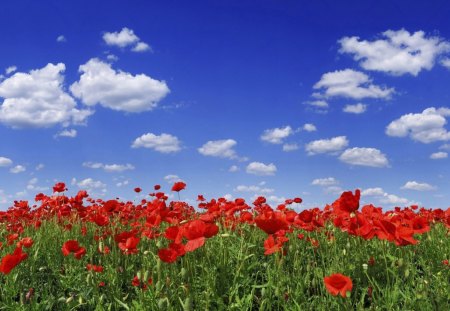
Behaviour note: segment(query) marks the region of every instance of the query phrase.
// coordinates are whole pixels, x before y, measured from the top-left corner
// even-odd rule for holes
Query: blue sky
[[[450,116],[450,5],[445,1],[422,2],[400,1],[258,1],[105,1],[19,1],[4,2],[0,15],[0,34],[3,42],[0,55],[0,209],[6,209],[15,200],[31,200],[39,191],[50,194],[52,185],[59,180],[67,183],[71,195],[84,188],[95,197],[139,200],[159,183],[168,192],[174,181],[183,180],[189,186],[180,196],[194,204],[196,196],[252,199],[257,195],[264,195],[274,204],[298,196],[303,197],[303,207],[323,206],[338,197],[341,191],[359,189],[363,191],[362,201],[387,208],[418,203],[427,207],[448,207],[450,200],[450,127],[448,123]],[[144,192],[137,196],[132,190],[138,185]]]

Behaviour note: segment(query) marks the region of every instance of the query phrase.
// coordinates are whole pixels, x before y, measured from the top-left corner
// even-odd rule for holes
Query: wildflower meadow
[[[171,202],[158,184],[150,189],[135,188],[136,192],[152,190],[148,198],[138,202],[96,199],[83,190],[72,197],[65,196],[66,184],[56,183],[50,196],[39,192],[34,205],[26,201],[15,201],[13,206],[0,214],[0,310],[446,310],[450,309],[450,207],[446,210],[412,206],[387,210],[371,205],[360,206],[360,190],[345,192],[333,203],[322,208],[303,209],[301,197],[288,199],[282,204],[270,207],[263,196],[250,203],[240,198],[230,201],[224,198],[208,199],[199,194],[196,206],[192,206],[180,200]],[[187,184],[177,181],[169,191],[181,193]]]

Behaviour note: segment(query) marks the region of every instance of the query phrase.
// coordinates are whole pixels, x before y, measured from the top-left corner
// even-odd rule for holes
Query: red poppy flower
[[[137,254],[138,252],[137,245],[139,244],[140,240],[140,238],[134,236],[130,236],[132,237],[128,237],[124,242],[119,242],[118,245],[121,250],[122,250],[124,254]]]
[[[65,242],[62,247],[62,252],[64,256],[68,256],[70,253],[78,251],[80,247],[78,241],[74,240],[69,240]]]
[[[57,193],[64,192],[66,189],[67,191],[66,186],[64,182],[60,182],[56,183],[53,187],[53,192],[59,192]]]
[[[86,267],[88,271],[92,271],[100,273],[104,271],[104,268],[101,266],[99,266],[91,264],[87,264]]]
[[[161,260],[165,262],[170,263],[175,262],[178,256],[177,257],[177,253],[174,249],[168,248],[166,249],[161,249],[158,251],[158,255]]]
[[[351,292],[353,285],[352,280],[348,277],[339,273],[337,273],[326,277],[324,277],[324,281],[326,288],[331,295],[336,296],[339,294],[343,297],[347,297],[347,292]]]
[[[65,242],[62,247],[62,252],[64,256],[68,256],[70,253],[74,253],[75,258],[78,259],[79,259],[86,254],[86,250],[84,247],[80,247],[80,246],[76,240],[69,240]]]
[[[205,237],[201,237],[191,240],[188,241],[185,246],[185,250],[188,252],[191,252],[203,246],[205,242]]]
[[[134,187],[134,191],[137,193],[139,193],[143,190],[141,188],[137,187],[135,189]]]
[[[332,205],[335,209],[341,211],[349,213],[355,212],[359,207],[360,193],[360,189],[356,189],[354,196],[351,191],[343,192],[338,200],[335,201]]]
[[[109,222],[109,217],[103,214],[95,214],[92,218],[93,221],[99,226],[106,226]]]
[[[2,258],[0,266],[0,272],[4,273],[5,274],[9,274],[11,270],[28,257],[28,254],[22,252],[22,248],[18,246],[12,254],[8,254],[4,257]]]
[[[140,286],[140,281],[138,277],[139,276],[134,276],[134,277],[131,283],[133,287],[134,286],[136,287]]]
[[[101,281],[100,283],[99,281],[98,287],[104,287],[105,286],[105,282]]]
[[[155,189],[156,191],[160,189],[162,187],[159,185],[155,185],[154,187],[154,191]]]
[[[30,248],[33,244],[34,242],[31,237],[24,237],[26,238],[22,238],[17,244],[17,247],[19,247],[23,246],[27,248]]]
[[[268,234],[273,234],[280,230],[287,230],[289,226],[289,225],[286,221],[284,213],[278,212],[269,211],[259,215],[255,218],[255,222],[257,226]]]
[[[178,192],[184,189],[185,189],[186,185],[184,182],[175,182],[171,190],[174,191]]]

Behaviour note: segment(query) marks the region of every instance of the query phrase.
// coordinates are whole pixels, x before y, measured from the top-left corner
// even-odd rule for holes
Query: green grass
[[[93,237],[106,230],[121,232],[130,229],[130,224],[101,227],[86,221],[87,235],[80,235],[81,223],[75,220],[71,231],[64,230],[55,218],[44,220],[39,230],[27,225],[21,237],[31,236],[34,241],[33,247],[23,250],[30,255],[7,275],[0,274],[0,310],[206,310],[429,310],[450,310],[450,267],[443,264],[442,260],[450,258],[450,241],[447,228],[441,224],[434,225],[428,233],[415,237],[419,240],[419,244],[399,247],[392,243],[375,239],[366,241],[359,237],[351,236],[327,222],[325,228],[335,236],[331,241],[323,231],[306,232],[298,229],[286,235],[290,240],[284,245],[287,252],[284,256],[280,252],[265,257],[263,243],[268,235],[253,225],[240,224],[233,230],[220,226],[219,234],[207,240],[204,246],[170,264],[161,261],[157,255],[158,249],[168,246],[168,241],[162,236],[155,239],[142,238],[138,246],[139,253],[135,255],[124,255],[117,246],[112,235],[108,235],[101,243],[111,248],[111,254],[102,255],[97,252],[99,244]],[[341,273],[352,278],[353,288],[349,297],[331,296],[326,289],[322,278],[333,273]],[[76,238],[88,253],[78,261],[72,255],[64,257],[61,251],[63,242]],[[0,253],[1,257],[13,252],[15,245],[6,246],[6,224],[0,224],[0,237],[4,244]],[[132,286],[131,281],[136,274],[144,280],[150,278],[154,281],[146,290]],[[298,232],[318,240],[320,245],[316,249],[305,239],[297,239]],[[88,263],[104,266],[104,273],[96,273],[85,269]],[[30,299],[26,297],[30,287],[35,290]],[[368,265],[369,257],[374,257],[375,265]],[[106,283],[104,287],[97,286],[101,282]],[[373,295],[368,295],[371,286]]]

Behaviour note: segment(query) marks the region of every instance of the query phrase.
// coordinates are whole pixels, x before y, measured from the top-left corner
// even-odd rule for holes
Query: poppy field
[[[253,203],[238,198],[230,202],[224,198],[207,199],[200,195],[194,207],[180,200],[170,201],[159,185],[152,187],[148,197],[139,202],[123,202],[116,199],[107,200],[91,198],[85,190],[72,197],[65,196],[66,186],[63,182],[55,184],[52,195],[36,194],[35,202],[15,201],[9,209],[0,213],[0,310],[365,310],[450,310],[450,209],[429,209],[413,206],[384,210],[369,204],[360,206],[360,190],[344,192],[335,202],[322,208],[304,209],[300,198],[287,199],[282,205],[270,206],[264,197],[258,197]],[[177,181],[169,191],[180,193],[187,185]],[[150,190],[135,188],[136,193]]]

